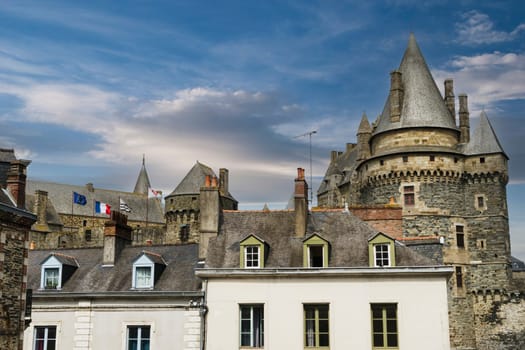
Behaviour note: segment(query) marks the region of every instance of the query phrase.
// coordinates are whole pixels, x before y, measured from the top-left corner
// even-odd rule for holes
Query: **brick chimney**
[[[455,100],[455,98],[453,88],[453,80],[451,79],[446,79],[444,83],[445,89],[445,95],[444,100],[447,107],[451,115],[454,124],[456,124]]]
[[[125,214],[115,211],[111,211],[111,219],[104,223],[104,236],[103,259],[103,265],[114,265],[124,247],[131,244],[132,239],[131,236],[132,229],[127,224],[127,217]]]
[[[7,188],[10,192],[16,202],[17,208],[25,209],[25,199],[26,195],[25,191],[26,187],[26,183],[27,173],[26,175],[27,166],[32,162],[28,160],[16,160],[11,162],[9,170],[7,174]]]
[[[205,259],[207,252],[209,239],[216,236],[219,231],[219,227],[221,212],[222,208],[221,208],[219,187],[217,183],[217,178],[207,175],[205,179],[205,184],[200,190],[200,226],[199,249],[199,259]]]
[[[308,192],[308,185],[306,182],[303,168],[298,168],[297,171],[298,174],[295,180],[294,201],[295,219],[295,237],[304,237],[306,233],[307,220],[308,210],[308,204],[307,200]]]
[[[460,134],[460,143],[468,143],[470,140],[470,124],[469,117],[468,102],[468,98],[466,94],[461,94],[457,97],[459,97],[459,112]]]
[[[33,211],[37,216],[37,222],[33,225],[34,230],[42,232],[48,232],[50,231],[47,220],[47,210],[48,196],[48,192],[41,190],[35,190],[35,199]]]
[[[219,189],[220,193],[224,196],[228,194],[229,192],[229,173],[228,169],[222,168],[220,169],[219,170]]]
[[[391,84],[389,100],[390,100],[390,122],[399,122],[400,120],[401,112],[403,103],[404,95],[404,91],[402,85],[402,72],[395,70],[390,73],[391,77]]]

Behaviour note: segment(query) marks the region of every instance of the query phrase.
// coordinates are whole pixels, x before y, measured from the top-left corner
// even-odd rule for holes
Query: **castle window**
[[[486,249],[486,240],[484,239],[480,239],[478,240],[477,241],[477,247],[482,250]]]
[[[458,158],[456,157],[454,157],[454,163],[457,163],[458,162]]]
[[[435,161],[435,156],[434,155],[430,155],[429,159],[431,162]]]
[[[458,248],[465,248],[464,231],[464,227],[460,225],[458,225],[455,227],[456,231],[456,243]]]
[[[403,162],[406,162],[404,163],[408,162],[408,156],[403,156],[402,158]]]
[[[458,266],[455,267],[456,281],[456,286],[459,290],[459,288],[463,288],[463,274],[462,267]]]
[[[414,186],[405,186],[403,187],[404,197],[404,204],[408,206],[413,206],[415,203],[415,199]]]
[[[179,238],[181,242],[187,242],[189,238],[190,228],[191,227],[187,224],[185,224],[180,226]]]
[[[481,164],[485,163],[485,157],[480,157],[480,163],[483,163]]]
[[[87,220],[83,220],[83,227],[86,227],[87,225]]]
[[[474,204],[477,210],[483,211],[487,209],[487,203],[485,195],[476,195],[475,198],[475,202]]]
[[[85,239],[88,242],[92,240],[92,230],[90,229],[86,229],[84,233]]]
[[[380,165],[383,166],[384,164],[384,160],[380,160]]]

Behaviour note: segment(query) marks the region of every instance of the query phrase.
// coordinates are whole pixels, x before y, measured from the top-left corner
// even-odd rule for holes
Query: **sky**
[[[344,150],[346,142],[355,142],[357,126],[364,111],[372,121],[381,112],[389,90],[389,72],[398,67],[412,31],[442,92],[444,78],[454,78],[455,94],[468,93],[472,127],[476,126],[480,111],[485,110],[509,158],[510,182],[507,186],[513,254],[525,261],[525,148],[521,144],[525,131],[525,11],[522,1],[453,0],[317,1],[157,1],[0,1],[0,148],[14,148],[18,158],[33,160],[28,171],[30,179],[80,185],[90,182],[98,188],[132,191],[144,156],[152,186],[168,195],[197,161],[217,169],[230,169],[230,191],[240,203],[240,208],[261,208],[266,202],[271,209],[283,209],[291,195],[297,167],[305,168],[315,193],[326,170],[331,150]]]

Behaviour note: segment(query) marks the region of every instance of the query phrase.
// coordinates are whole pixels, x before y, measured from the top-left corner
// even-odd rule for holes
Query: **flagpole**
[[[146,227],[148,226],[148,222],[149,206],[149,188],[148,190],[148,195],[146,197]]]
[[[73,215],[74,207],[74,191],[72,191],[71,204],[72,202],[71,207],[71,211],[70,226],[70,230],[72,233],[73,229],[72,223],[73,221],[73,217],[74,213]]]

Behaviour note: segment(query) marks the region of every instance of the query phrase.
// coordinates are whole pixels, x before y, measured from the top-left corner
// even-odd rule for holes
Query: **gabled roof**
[[[56,258],[61,264],[75,267],[79,267],[79,265],[75,257],[56,252],[52,252],[39,264],[41,265],[43,264],[52,257]]]
[[[264,240],[270,248],[265,264],[265,268],[303,268],[303,237],[295,237],[295,212],[290,210],[265,212],[255,211],[224,211],[223,220],[219,235],[209,241],[206,268],[238,268],[240,259],[240,242],[245,236],[246,232],[257,232],[258,237]],[[308,225],[305,237],[310,237],[313,233],[317,233],[331,245],[331,252],[329,267],[369,267],[368,238],[377,232],[364,222],[351,213],[339,211],[328,211],[312,211],[308,216]],[[396,266],[432,266],[436,263],[404,246],[396,245]]]
[[[137,180],[133,193],[148,195],[149,188],[151,187],[149,177],[146,170],[145,163],[145,157],[143,156],[142,166],[138,176]]]
[[[78,262],[79,267],[62,287],[60,291],[46,291],[38,292],[40,285],[40,263],[54,251],[48,250],[30,250],[28,268],[28,288],[32,288],[35,293],[88,293],[127,292],[141,294],[141,291],[131,292],[132,280],[133,261],[145,248],[149,253],[164,257],[166,263],[166,267],[155,284],[155,291],[167,291],[171,292],[178,291],[199,291],[199,283],[194,274],[194,270],[198,262],[198,244],[188,244],[184,245],[171,245],[142,247],[138,246],[128,246],[123,249],[113,267],[103,267],[103,248],[61,249],[60,254],[74,257]]]
[[[423,127],[437,127],[457,130],[454,119],[447,108],[417,43],[414,35],[410,34],[408,45],[398,70],[403,74],[401,76],[404,93],[400,122],[390,122],[390,96],[386,102],[374,134],[382,133],[386,131],[404,128]]]
[[[152,252],[143,250],[133,261],[134,262],[144,255],[145,256],[153,263],[155,264],[166,265],[166,261],[163,259],[162,255]]]
[[[464,153],[467,155],[477,155],[486,154],[501,153],[507,157],[485,112],[486,111],[482,111],[479,119],[479,123],[477,127],[474,131],[471,138],[469,143],[466,145]]]
[[[169,196],[177,195],[190,194],[200,194],[200,188],[204,185],[206,176],[216,176],[216,175],[211,168],[197,161],[196,163],[179,184],[172,193],[169,194]]]

